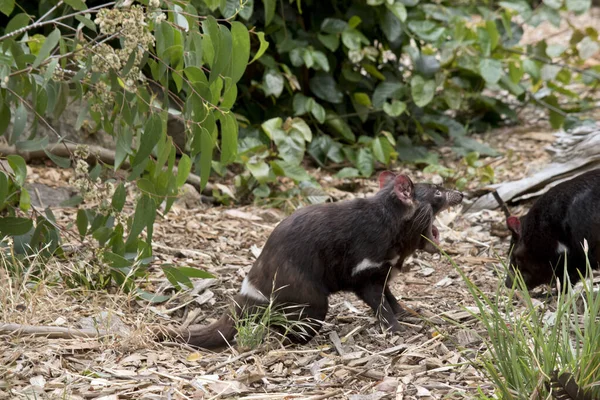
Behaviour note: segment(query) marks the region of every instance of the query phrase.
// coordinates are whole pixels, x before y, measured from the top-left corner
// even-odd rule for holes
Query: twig
[[[0,324],[0,334],[23,336],[41,336],[51,338],[71,339],[84,337],[85,338],[96,338],[109,335],[123,336],[123,334],[99,329],[85,328],[80,329],[49,326],[39,326],[16,324]]]
[[[259,349],[255,349],[241,354],[237,356],[220,363],[210,368],[206,371],[206,374],[209,374],[227,365],[237,361],[243,359],[256,353],[260,350]]]
[[[305,399],[308,400],[323,400],[328,398],[333,397],[340,394],[342,394],[345,392],[341,389],[339,389],[334,391],[326,393],[322,395],[312,396]]]
[[[15,154],[19,155],[25,159],[25,161],[45,159],[49,158],[45,151],[47,151],[57,156],[64,157],[70,157],[76,149],[79,144],[71,143],[64,143],[49,145],[45,150],[25,151],[20,151],[14,146],[4,145],[0,145],[0,155],[6,155]],[[101,146],[88,145],[90,153],[87,161],[90,163],[95,163],[99,161],[106,164],[114,165],[116,156],[114,151],[100,147]],[[190,173],[186,181],[199,190],[201,181],[200,176]],[[208,182],[202,192],[207,195],[212,195],[213,186]],[[125,169],[129,167],[129,162],[125,161],[121,164],[121,168]],[[174,165],[173,172],[177,175],[178,168]]]
[[[507,218],[511,216],[510,210],[508,208],[506,204],[500,196],[495,189],[491,191],[491,192],[494,197],[503,211],[505,215]]]

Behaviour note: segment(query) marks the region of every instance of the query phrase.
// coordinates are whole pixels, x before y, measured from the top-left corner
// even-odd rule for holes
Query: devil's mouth
[[[439,241],[439,231],[437,227],[431,223],[427,229],[423,232],[423,236],[424,236],[421,240],[421,249],[430,253],[437,253],[439,249],[435,246],[439,246],[440,242]]]

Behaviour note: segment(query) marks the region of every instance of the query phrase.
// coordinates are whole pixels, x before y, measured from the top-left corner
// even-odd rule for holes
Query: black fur
[[[437,242],[437,230],[433,225],[434,215],[449,206],[459,204],[463,197],[461,193],[430,184],[413,184],[408,177],[395,175],[387,171],[380,176],[380,191],[372,197],[342,202],[321,204],[304,207],[282,221],[271,233],[260,255],[246,277],[248,282],[265,296],[263,300],[239,293],[235,299],[237,315],[253,306],[264,303],[272,296],[279,305],[302,305],[302,315],[290,316],[311,323],[312,330],[303,335],[286,334],[292,342],[306,343],[319,331],[328,311],[328,295],[340,291],[352,291],[375,311],[384,326],[393,331],[399,330],[397,315],[404,311],[389,289],[388,282],[392,267],[401,268],[404,259],[418,249],[433,251],[433,247],[422,235]],[[198,347],[213,348],[222,346],[234,338],[233,320],[225,315],[219,322],[188,334],[187,343]],[[353,274],[353,270],[365,259],[382,265]]]
[[[509,217],[507,223],[512,233],[511,247],[512,251],[510,261],[512,268],[517,268],[521,273],[528,288],[552,283],[555,278],[562,282],[564,274],[564,253],[559,254],[556,250],[560,243],[567,247],[567,274],[573,284],[579,280],[578,271],[585,275],[586,262],[583,247],[584,238],[589,246],[588,258],[592,268],[597,268],[600,255],[600,168],[583,174],[552,188],[537,200],[526,215],[519,220],[515,217]],[[509,271],[505,284],[510,287],[513,283],[513,271]]]

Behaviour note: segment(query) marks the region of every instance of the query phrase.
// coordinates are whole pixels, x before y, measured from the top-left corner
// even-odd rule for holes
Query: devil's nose
[[[464,194],[462,193],[463,192],[457,191],[457,193],[460,199],[460,201],[462,201],[464,197]]]

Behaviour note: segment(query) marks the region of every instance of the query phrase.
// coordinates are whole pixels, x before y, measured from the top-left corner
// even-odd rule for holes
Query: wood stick
[[[97,338],[103,336],[111,335],[124,336],[117,332],[112,332],[104,330],[88,328],[84,328],[80,329],[76,328],[69,328],[50,326],[40,326],[16,324],[0,324],[0,334],[14,335],[19,336],[41,336],[51,338],[71,339],[84,337],[85,338]]]

